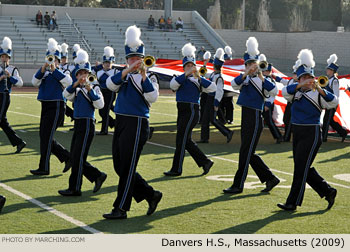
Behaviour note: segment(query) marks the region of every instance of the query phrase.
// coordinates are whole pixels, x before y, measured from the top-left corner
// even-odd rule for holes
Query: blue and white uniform
[[[49,173],[50,169],[50,157],[52,152],[61,162],[69,162],[69,152],[59,143],[54,138],[54,133],[64,118],[65,108],[65,102],[62,93],[65,87],[71,84],[72,80],[69,73],[65,74],[56,68],[53,72],[47,70],[41,73],[41,67],[34,75],[32,79],[32,84],[39,88],[37,100],[41,102],[42,111],[41,109],[40,132],[40,152],[41,154],[39,166],[39,171]]]

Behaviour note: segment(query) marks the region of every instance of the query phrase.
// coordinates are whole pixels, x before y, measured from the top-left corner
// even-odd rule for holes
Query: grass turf
[[[235,196],[223,195],[222,189],[229,187],[237,167],[238,155],[240,144],[240,108],[235,105],[234,125],[228,126],[236,132],[231,143],[226,145],[226,138],[211,127],[210,144],[198,144],[204,153],[211,155],[215,163],[210,173],[205,176],[200,176],[202,171],[187,153],[185,158],[183,176],[174,178],[164,177],[163,172],[170,169],[174,152],[177,112],[174,96],[162,96],[152,107],[150,123],[156,129],[153,138],[145,146],[137,168],[138,172],[156,189],[163,192],[163,198],[153,216],[145,216],[148,206],[145,201],[138,204],[133,201],[127,220],[117,221],[103,220],[102,214],[110,211],[116,196],[118,178],[114,171],[111,154],[112,136],[95,136],[87,160],[109,175],[101,190],[96,194],[91,193],[94,185],[84,178],[83,187],[83,197],[66,198],[58,195],[57,191],[68,187],[69,173],[62,174],[63,165],[55,157],[51,155],[51,172],[50,176],[38,177],[30,175],[29,170],[38,168],[39,156],[39,138],[40,104],[36,99],[36,94],[26,93],[17,93],[11,95],[11,105],[7,114],[10,124],[27,143],[27,147],[19,154],[14,155],[15,148],[10,145],[4,133],[0,130],[0,181],[5,184],[38,200],[104,233],[257,233],[269,234],[278,233],[350,233],[348,222],[350,215],[348,210],[350,206],[349,196],[350,182],[337,179],[333,175],[350,173],[348,164],[349,150],[348,143],[342,143],[338,140],[330,140],[322,145],[313,165],[326,180],[340,185],[332,185],[339,190],[335,205],[330,211],[326,211],[327,202],[319,197],[311,188],[306,190],[303,205],[292,213],[280,211],[276,203],[285,201],[292,181],[293,165],[291,143],[276,144],[268,130],[264,130],[256,151],[282,181],[278,187],[266,194],[259,192],[263,187],[250,167],[244,193]],[[0,216],[0,233],[88,233],[87,231],[46,211],[0,187],[0,194],[7,196],[7,202]],[[68,131],[73,125],[66,117],[65,126],[59,128],[55,135],[56,139],[69,150],[72,133]],[[193,134],[194,140],[199,140],[201,127],[196,127]],[[229,181],[209,180],[213,175]],[[100,130],[101,124],[96,124],[96,130]]]

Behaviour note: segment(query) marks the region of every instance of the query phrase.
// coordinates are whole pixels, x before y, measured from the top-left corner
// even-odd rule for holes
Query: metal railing
[[[72,38],[73,40],[73,35],[72,28],[74,28],[75,33],[76,31],[77,37],[78,39],[83,48],[84,48],[90,55],[92,50],[91,48],[78,28],[71,17],[70,17],[68,13],[66,11],[66,16],[70,23],[71,40]]]

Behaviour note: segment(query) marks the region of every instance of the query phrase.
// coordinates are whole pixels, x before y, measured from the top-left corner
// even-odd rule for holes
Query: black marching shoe
[[[243,189],[238,188],[233,186],[232,186],[228,188],[223,190],[224,193],[231,194],[238,194],[243,192]]]
[[[34,175],[49,175],[49,171],[47,171],[38,169],[36,170],[30,170],[30,172]]]
[[[337,190],[334,188],[329,189],[331,190],[330,192],[325,198],[328,203],[328,207],[327,208],[328,210],[331,209],[334,204],[336,195],[337,195]]]
[[[5,204],[6,200],[6,198],[5,197],[0,195],[0,214]]]
[[[202,175],[206,175],[210,170],[214,163],[213,161],[209,159],[205,165],[203,165],[203,171]]]
[[[81,194],[81,191],[73,191],[69,189],[65,189],[67,190],[59,190],[58,193],[63,196],[81,196],[82,192]]]
[[[280,181],[277,177],[273,177],[273,178],[267,181],[266,182],[266,188],[260,191],[263,192],[268,192],[272,190],[276,185],[280,183]]]
[[[209,143],[209,141],[208,140],[204,140],[202,139],[197,142],[198,143]]]
[[[231,130],[227,136],[227,143],[229,143],[232,139],[234,133],[233,129],[232,132]]]
[[[20,153],[25,146],[26,146],[26,142],[24,141],[21,142],[21,143],[17,145],[17,149],[15,153],[15,154]]]
[[[102,172],[101,171],[101,175],[96,179],[94,189],[93,188],[93,193],[95,193],[100,190],[100,189],[102,185],[106,179],[107,178],[107,174],[106,174]]]
[[[166,176],[180,176],[181,174],[181,172],[176,172],[169,170],[171,171],[169,171],[162,173]]]
[[[345,138],[346,140],[347,134],[346,132],[346,134],[342,136],[342,138],[341,142],[344,142]]]
[[[154,213],[156,209],[158,204],[160,201],[162,197],[162,193],[159,191],[154,191],[153,197],[149,200],[147,200],[147,201],[149,205],[148,212],[147,210],[147,215],[150,215]]]
[[[283,142],[283,139],[284,138],[280,137],[276,139],[276,144],[281,144],[279,143]]]
[[[296,206],[292,204],[288,204],[278,203],[277,206],[282,209],[288,211],[294,211],[296,210]]]
[[[97,135],[108,135],[108,132],[101,131],[97,133],[95,134]]]
[[[127,218],[127,214],[126,211],[124,211],[120,209],[114,209],[109,213],[103,214],[103,217],[107,219],[125,219]]]
[[[63,170],[63,173],[66,173],[72,166],[72,164],[70,160],[69,160],[65,162],[65,166]]]

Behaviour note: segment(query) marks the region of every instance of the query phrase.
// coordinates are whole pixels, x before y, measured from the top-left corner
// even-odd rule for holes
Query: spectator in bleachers
[[[57,16],[55,11],[53,11],[51,15],[51,18],[50,23],[53,31],[54,30],[57,28]]]
[[[44,18],[44,22],[48,29],[49,31],[50,29],[50,22],[51,18],[47,11],[46,12]]]
[[[178,31],[182,31],[183,29],[183,22],[181,18],[179,16],[178,19],[175,24],[176,30]]]
[[[165,20],[163,16],[161,16],[158,21],[159,27],[161,29],[165,29]]]
[[[172,22],[172,18],[170,17],[168,17],[166,24],[166,29],[169,29],[167,30],[172,31],[173,27]]]
[[[36,22],[38,27],[40,23],[41,27],[43,23],[42,20],[43,18],[41,10],[38,10],[38,13],[36,15]]]
[[[198,52],[197,56],[197,60],[202,61],[203,61],[203,58],[204,54],[206,51],[204,46],[202,46],[200,50]]]
[[[148,20],[148,28],[153,30],[155,26],[155,21],[152,15],[151,14]]]

